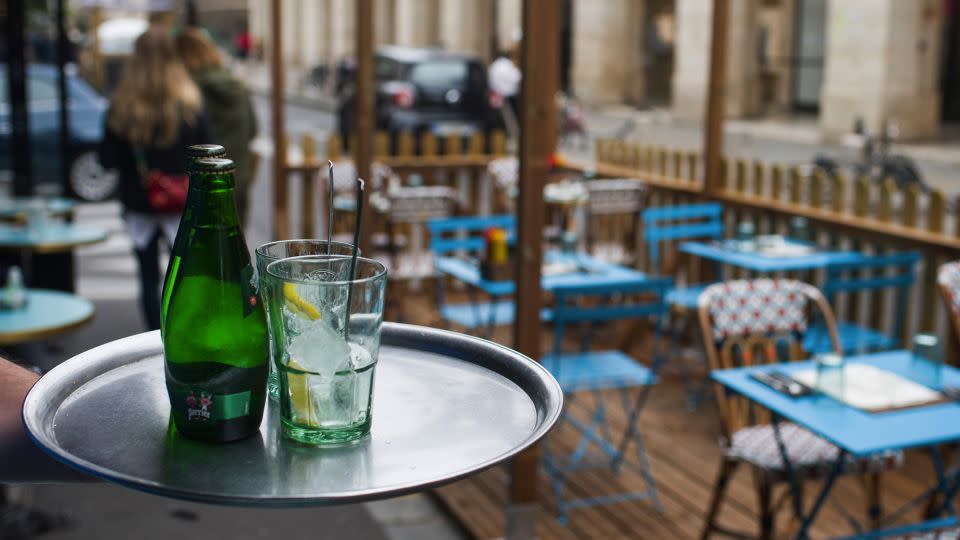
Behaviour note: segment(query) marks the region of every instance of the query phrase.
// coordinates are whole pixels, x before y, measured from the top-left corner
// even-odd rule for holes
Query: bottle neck
[[[192,192],[189,197],[188,208],[194,216],[193,223],[199,225],[211,225],[226,226],[239,225],[238,215],[235,202],[233,173],[227,172],[211,172],[193,171],[190,175],[190,187]]]

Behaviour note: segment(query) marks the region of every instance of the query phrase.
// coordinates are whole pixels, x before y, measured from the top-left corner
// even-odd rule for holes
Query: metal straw
[[[334,213],[334,166],[332,161],[328,160],[328,213],[327,244],[327,256],[331,255],[331,246],[333,225]]]
[[[356,264],[358,256],[358,249],[362,218],[364,194],[364,183],[363,179],[357,178],[356,207],[356,214],[351,261],[349,270],[348,293],[346,307],[346,313],[344,329],[344,337],[346,341],[349,336],[349,325],[350,313],[352,306],[353,284],[356,273]]]

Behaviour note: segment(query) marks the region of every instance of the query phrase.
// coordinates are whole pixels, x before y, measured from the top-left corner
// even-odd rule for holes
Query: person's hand
[[[0,357],[0,483],[11,482],[69,482],[94,480],[94,478],[80,473],[54,460],[33,444],[28,437],[22,419],[22,406],[28,391],[40,377],[36,374]]]

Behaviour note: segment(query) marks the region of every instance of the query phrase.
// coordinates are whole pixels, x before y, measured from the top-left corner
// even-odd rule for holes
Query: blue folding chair
[[[905,322],[905,309],[898,309],[907,305],[910,290],[915,280],[915,268],[921,257],[918,252],[904,252],[894,254],[873,256],[866,261],[848,265],[836,265],[829,267],[822,290],[826,298],[832,303],[840,293],[857,294],[864,292],[880,293],[885,290],[894,290],[896,294],[894,314],[888,332],[847,321],[837,321],[841,351],[845,354],[863,353],[892,349],[902,345],[901,339]],[[818,322],[811,326],[803,342],[804,350],[813,354],[833,351],[824,323]],[[861,270],[872,271],[872,275],[865,276]]]
[[[445,282],[443,268],[447,265],[463,264],[450,258],[469,256],[477,257],[484,248],[483,233],[490,228],[501,228],[506,230],[511,238],[514,234],[517,219],[512,215],[498,215],[494,216],[477,216],[436,219],[426,222],[430,235],[430,247],[437,272],[437,302],[441,320],[448,325],[452,323],[466,330],[474,330],[481,328],[491,331],[494,326],[510,324],[514,318],[514,302],[509,300],[494,300],[482,302],[476,297],[477,291],[470,289],[471,302],[450,304],[446,300]]]
[[[642,439],[637,424],[639,414],[652,386],[657,382],[657,372],[664,360],[660,352],[660,333],[662,319],[669,312],[664,297],[674,282],[668,277],[643,277],[615,284],[562,286],[553,290],[555,305],[553,310],[554,336],[552,352],[542,359],[542,363],[557,379],[565,393],[565,407],[562,420],[575,428],[582,436],[574,450],[567,455],[559,456],[552,451],[549,436],[544,445],[544,465],[558,503],[558,520],[566,525],[570,509],[642,499],[651,499],[658,510],[662,510]],[[653,357],[649,368],[619,350],[591,350],[591,343],[596,325],[611,320],[649,319],[653,332]],[[627,464],[634,466],[646,482],[645,489],[634,492],[574,499],[566,497],[566,484],[571,473],[588,468],[609,467],[615,472]],[[607,420],[607,407],[602,396],[605,390],[618,390],[627,421],[620,436],[614,437]],[[578,352],[564,353],[565,328],[572,323],[587,327],[580,339]],[[637,463],[625,460],[631,441],[635,447]],[[581,396],[592,393],[595,405],[592,409]],[[599,450],[600,461],[591,458],[599,452],[589,452],[593,445]],[[574,408],[587,416],[575,414]]]
[[[675,269],[665,267],[662,254],[666,244],[683,241],[702,240],[721,240],[724,234],[723,215],[723,206],[717,202],[696,204],[649,208],[642,212],[645,239],[647,244],[648,266],[652,271],[663,274],[672,275]],[[671,333],[671,341],[674,346],[678,346],[681,339],[690,329],[697,310],[700,293],[712,283],[688,284],[674,288],[667,293],[666,302],[677,319],[674,323]],[[697,386],[693,384],[686,364],[680,361],[681,374],[687,386],[688,408],[692,410],[698,405],[706,387],[706,381]],[[720,279],[720,266],[716,265],[715,276]]]

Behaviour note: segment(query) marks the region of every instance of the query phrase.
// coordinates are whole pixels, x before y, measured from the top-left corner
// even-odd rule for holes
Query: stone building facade
[[[960,0],[731,0],[726,93],[728,117],[744,117],[801,112],[817,113],[824,136],[835,139],[849,130],[856,118],[862,118],[869,129],[877,129],[885,119],[898,123],[902,138],[918,139],[935,137],[943,123],[960,119]],[[589,105],[624,104],[669,108],[677,119],[696,121],[703,117],[707,79],[712,0],[557,0],[563,12],[561,73],[563,87]],[[512,47],[521,39],[521,0],[375,0],[375,43],[436,47],[471,52],[489,60],[494,50]],[[290,65],[309,67],[321,63],[332,64],[353,54],[354,6],[352,0],[283,0],[284,53]],[[250,31],[261,38],[269,35],[269,0],[249,0]]]

